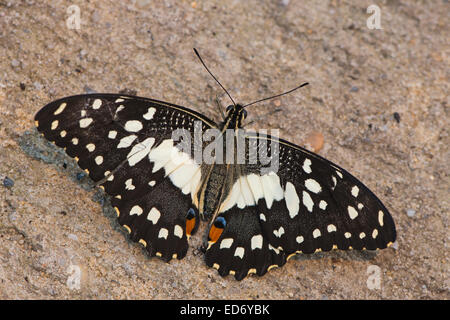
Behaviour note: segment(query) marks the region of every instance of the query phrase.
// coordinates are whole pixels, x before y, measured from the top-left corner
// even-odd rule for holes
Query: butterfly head
[[[242,127],[242,123],[245,118],[246,120],[247,114],[247,112],[242,105],[238,104],[234,105],[229,105],[226,110],[227,114],[224,123],[228,128],[238,128]]]

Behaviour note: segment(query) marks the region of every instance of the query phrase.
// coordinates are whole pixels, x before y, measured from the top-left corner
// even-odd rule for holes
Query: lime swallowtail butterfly
[[[120,223],[129,233],[132,240],[141,243],[152,256],[158,256],[166,261],[176,258],[181,259],[187,254],[189,237],[195,233],[202,218],[210,222],[204,253],[206,264],[217,269],[222,277],[232,273],[239,281],[249,274],[263,275],[273,267],[284,265],[288,258],[299,253],[311,253],[318,251],[384,248],[396,240],[394,221],[385,206],[366,186],[348,172],[320,156],[287,141],[264,134],[248,132],[241,129],[246,116],[246,106],[234,103],[228,107],[224,120],[220,124],[191,109],[165,102],[130,95],[94,93],[67,97],[51,102],[40,110],[35,117],[37,127],[44,137],[65,150],[111,198]],[[218,148],[233,161],[213,161],[209,163],[196,161],[194,155],[205,150],[208,140],[192,145],[191,152],[182,149],[173,136],[173,132],[181,129],[195,142],[195,130],[206,131],[213,128],[223,138],[226,132],[233,131],[231,144],[224,143]],[[278,160],[276,170],[264,172],[261,161],[253,159],[250,150],[270,150],[276,147],[276,151],[269,154]],[[236,161],[238,139],[243,147],[243,164]]]

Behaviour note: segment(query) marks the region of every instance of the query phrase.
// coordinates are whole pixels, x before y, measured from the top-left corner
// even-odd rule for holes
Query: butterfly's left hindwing
[[[198,210],[192,203],[201,180],[200,165],[195,163],[190,156],[175,147],[176,143],[172,138],[172,132],[177,129],[186,129],[186,132],[193,133],[195,121],[200,121],[204,130],[214,125],[212,121],[191,110],[162,102],[138,97],[110,94],[91,94],[68,97],[52,102],[40,110],[35,117],[37,128],[46,138],[66,150],[67,154],[76,159],[81,168],[86,170],[94,181],[103,186],[106,192],[112,196],[112,203],[117,211],[119,222],[129,232],[132,239],[143,244],[151,255],[158,255],[167,261],[176,256],[181,259],[187,252],[187,234],[195,229],[186,227],[186,215],[190,209]]]
[[[327,251],[334,249],[367,249],[372,250],[385,247],[395,241],[396,235],[394,222],[388,211],[378,198],[365,186],[348,172],[327,160],[311,152],[283,140],[273,140],[270,136],[250,134],[247,138],[247,146],[254,144],[261,146],[262,142],[277,143],[280,151],[273,155],[279,159],[279,169],[270,173],[261,172],[262,164],[239,167],[240,174],[223,203],[217,219],[222,219],[224,227],[220,236],[210,241],[206,256],[207,265],[215,266],[221,273],[232,273],[238,279],[256,270],[256,274],[263,274],[272,266],[282,266],[290,255],[301,253],[312,253],[318,250]]]

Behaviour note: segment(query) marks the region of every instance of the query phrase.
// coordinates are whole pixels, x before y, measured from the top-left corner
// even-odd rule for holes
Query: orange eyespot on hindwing
[[[189,237],[196,232],[196,231],[198,227],[197,216],[194,210],[195,209],[190,208],[187,213],[186,218],[186,235]]]
[[[226,225],[226,221],[224,217],[220,216],[214,221],[214,222],[210,229],[208,237],[208,241],[214,243],[219,239]]]

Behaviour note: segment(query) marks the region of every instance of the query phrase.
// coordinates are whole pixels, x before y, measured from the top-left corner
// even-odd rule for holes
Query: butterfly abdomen
[[[203,213],[205,216],[205,218],[209,218],[213,214],[214,214],[220,203],[222,193],[223,193],[225,180],[226,182],[227,170],[226,165],[215,165],[212,169],[210,176],[206,184],[206,187],[204,193],[204,198]]]

